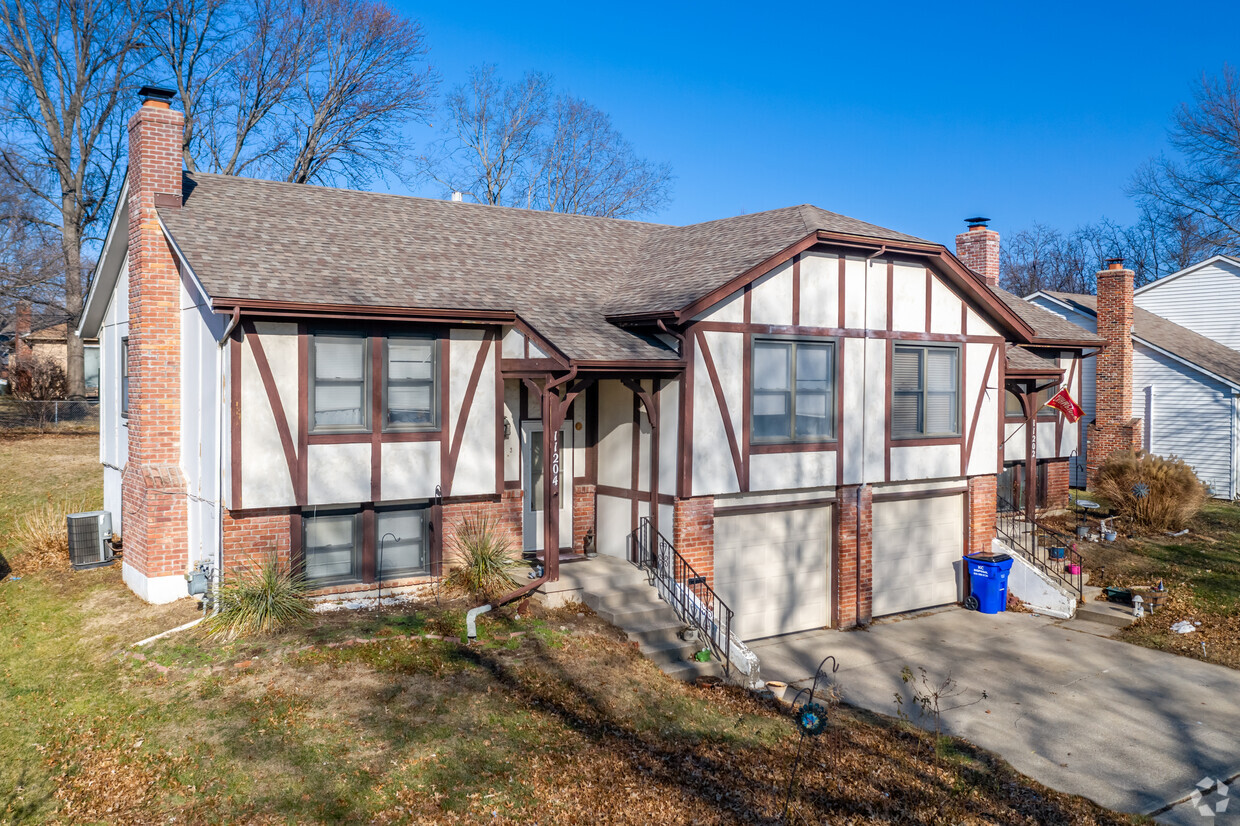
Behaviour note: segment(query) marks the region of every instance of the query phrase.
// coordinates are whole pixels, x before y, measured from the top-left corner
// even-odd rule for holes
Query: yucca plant
[[[307,588],[303,577],[272,557],[259,566],[242,569],[220,585],[216,598],[219,610],[204,623],[209,634],[229,640],[254,635],[271,633],[291,627],[307,624],[313,618],[313,611],[306,595]]]
[[[520,586],[513,572],[517,563],[513,558],[511,541],[498,530],[495,520],[484,516],[466,518],[458,528],[453,543],[456,559],[447,576],[448,584],[462,589],[477,597],[489,600],[504,595]]]
[[[1209,495],[1208,487],[1200,481],[1191,467],[1177,457],[1165,457],[1121,450],[1109,456],[1100,468],[1095,486],[1098,492],[1109,500],[1118,515],[1128,521],[1135,531],[1152,533],[1185,528],[1190,519],[1199,512]]]

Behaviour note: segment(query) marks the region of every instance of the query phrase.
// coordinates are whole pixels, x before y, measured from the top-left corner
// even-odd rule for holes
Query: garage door
[[[955,602],[959,599],[957,582],[963,543],[964,495],[955,496],[873,503],[872,520],[873,616],[879,616]]]
[[[717,517],[715,521],[715,588],[721,599],[734,610],[734,633],[742,639],[752,639],[822,627],[828,624],[829,608],[828,570],[830,525],[830,508],[818,507]]]

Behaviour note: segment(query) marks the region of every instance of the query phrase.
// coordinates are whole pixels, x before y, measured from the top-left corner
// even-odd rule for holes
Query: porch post
[[[1021,402],[1026,414],[1025,453],[1026,457],[1025,466],[1025,506],[1027,520],[1032,524],[1036,515],[1036,464],[1036,431],[1038,408],[1035,406],[1037,391],[1021,393]]]
[[[544,524],[544,568],[548,581],[557,581],[559,564],[559,536],[560,466],[559,455],[560,399],[548,380],[544,385],[542,393],[543,446]]]

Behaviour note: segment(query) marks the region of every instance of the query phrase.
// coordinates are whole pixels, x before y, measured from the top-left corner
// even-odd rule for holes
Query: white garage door
[[[742,639],[752,639],[822,627],[828,624],[829,610],[828,569],[830,525],[830,508],[819,507],[718,517],[715,521],[715,588],[720,597],[734,612],[734,633]]]
[[[955,602],[959,599],[957,582],[963,543],[964,519],[964,494],[946,497],[880,502],[873,503],[872,539],[873,615],[879,616]]]

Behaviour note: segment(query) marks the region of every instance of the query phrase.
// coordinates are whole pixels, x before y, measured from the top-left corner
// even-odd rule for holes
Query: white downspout
[[[217,419],[217,455],[218,487],[216,500],[217,516],[217,541],[216,545],[215,582],[209,583],[208,587],[214,586],[217,597],[219,587],[222,582],[224,531],[224,493],[227,480],[226,475],[224,441],[226,434],[226,422],[230,418],[224,415],[228,387],[225,368],[225,357],[228,343],[234,330],[239,322],[240,314],[239,308],[234,308],[231,317],[222,334],[217,349],[217,375],[220,380],[219,388],[220,396],[214,406]],[[219,602],[217,598],[213,600],[213,613],[218,612]],[[238,381],[240,377],[228,377],[233,381]],[[229,461],[235,461],[229,450]]]

